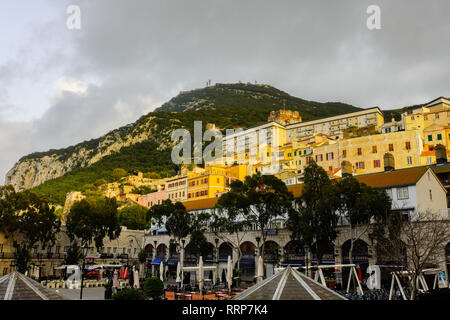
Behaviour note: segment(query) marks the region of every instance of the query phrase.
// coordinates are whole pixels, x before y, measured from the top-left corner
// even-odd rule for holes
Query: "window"
[[[294,156],[297,156],[297,151],[295,151],[294,154]]]
[[[413,157],[409,156],[407,158],[407,163],[408,165],[412,165],[412,158]]]
[[[188,193],[188,199],[192,198],[191,197],[191,193]]]
[[[372,153],[377,153],[377,146],[372,146]]]
[[[217,183],[220,183],[220,179],[218,177],[217,179]]]
[[[364,169],[364,162],[357,162],[356,166],[357,166],[358,169]]]
[[[432,140],[432,135],[428,135],[428,141],[432,141],[433,139]]]
[[[436,113],[435,115],[435,119],[439,119],[440,115],[439,117],[439,113]]]
[[[429,196],[431,202],[432,200],[432,191],[430,188],[429,192]]]
[[[381,161],[379,160],[374,160],[374,168],[380,168],[381,166]]]
[[[357,152],[358,155],[362,155],[362,150],[363,149],[359,148],[358,147]]]
[[[437,140],[442,140],[442,134],[437,134]]]
[[[427,157],[427,165],[431,165],[432,163],[432,157]]]
[[[60,246],[56,246],[56,252],[55,250],[56,254],[58,254],[60,253]]]
[[[346,150],[343,150],[342,156],[344,157],[342,158],[346,158],[346,153],[347,155]]]
[[[410,142],[409,141],[405,143],[405,146],[407,150],[410,150],[411,148]]]
[[[389,151],[394,151],[394,147],[393,144],[389,144]]]
[[[403,188],[398,188],[397,191],[397,197],[399,200],[402,199],[408,199],[409,197],[408,188],[406,187],[401,187]]]

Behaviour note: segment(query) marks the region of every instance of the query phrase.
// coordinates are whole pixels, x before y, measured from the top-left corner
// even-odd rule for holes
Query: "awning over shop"
[[[174,258],[169,258],[167,262],[167,265],[170,266],[176,266],[178,263],[178,259]]]
[[[160,258],[158,258],[158,257],[154,259],[151,263],[151,265],[160,265],[161,262],[163,262],[164,264],[165,260],[166,259]]]

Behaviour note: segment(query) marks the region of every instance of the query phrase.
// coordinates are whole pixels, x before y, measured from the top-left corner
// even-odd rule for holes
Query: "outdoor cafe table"
[[[176,299],[179,300],[183,300],[184,294],[182,293],[175,293]]]

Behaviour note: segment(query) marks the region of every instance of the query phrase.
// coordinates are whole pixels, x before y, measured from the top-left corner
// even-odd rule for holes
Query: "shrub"
[[[156,277],[152,277],[148,279],[147,279],[144,285],[144,291],[146,296],[153,299],[154,300],[160,300],[164,292],[164,285],[162,281],[158,278]]]
[[[147,259],[147,252],[145,250],[141,250],[138,255],[138,259],[140,263],[145,263]]]
[[[124,289],[113,295],[112,298],[114,300],[146,300],[146,297],[143,291],[137,289],[127,288],[129,289]]]

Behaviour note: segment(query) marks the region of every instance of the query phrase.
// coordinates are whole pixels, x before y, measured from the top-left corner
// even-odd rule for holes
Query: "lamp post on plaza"
[[[215,259],[216,271],[215,269],[216,277],[215,282],[217,282],[213,285],[217,285],[218,280],[219,276],[219,269],[218,271],[219,265],[219,258],[218,247],[219,239],[217,238],[214,239],[215,243]]]
[[[260,256],[260,246],[259,245],[261,238],[259,237],[254,238],[256,239],[258,252],[258,256]]]
[[[88,246],[84,245],[85,246],[81,246],[82,256],[82,266],[80,274],[81,274],[81,283],[80,296],[80,300],[82,300],[83,290],[83,281],[84,277],[83,273],[85,266],[85,258],[88,252],[89,248]]]
[[[154,240],[154,255],[153,260],[155,260],[157,256],[157,240]],[[155,276],[155,267],[152,263],[152,276]]]
[[[309,260],[308,262],[309,249],[309,245],[304,245],[305,257],[305,273],[307,277],[308,275],[308,268]]]

